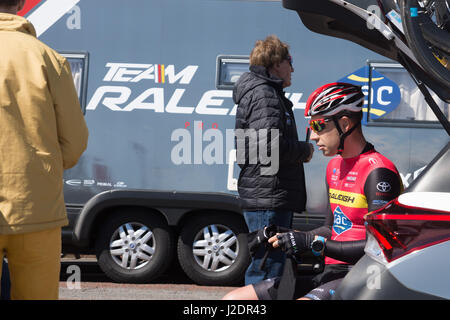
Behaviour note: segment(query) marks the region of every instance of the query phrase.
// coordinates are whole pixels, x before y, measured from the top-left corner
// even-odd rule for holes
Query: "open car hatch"
[[[375,0],[352,0],[348,1],[338,0],[283,0],[282,5],[286,8],[297,12],[303,24],[309,29],[314,32],[351,41],[379,54],[400,63],[411,75],[421,90],[430,106],[450,136],[450,125],[448,120],[439,109],[429,94],[427,87],[437,94],[444,101],[450,104],[450,83],[444,83],[438,81],[423,68],[409,48],[402,28],[401,19],[398,12],[398,6],[394,0],[379,1]],[[397,15],[395,18],[389,17],[389,13]],[[382,1],[383,7],[378,6]]]

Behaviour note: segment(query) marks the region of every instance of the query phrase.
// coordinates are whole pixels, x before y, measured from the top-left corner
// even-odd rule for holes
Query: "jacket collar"
[[[31,35],[35,37],[36,37],[36,33],[35,29],[31,23],[26,19],[20,16],[11,14],[4,13],[0,13],[0,31],[16,31]]]
[[[283,80],[269,73],[267,69],[263,66],[256,66],[252,65],[249,69],[253,74],[262,79],[268,82],[273,86],[281,91],[283,90],[282,83],[283,85]]]

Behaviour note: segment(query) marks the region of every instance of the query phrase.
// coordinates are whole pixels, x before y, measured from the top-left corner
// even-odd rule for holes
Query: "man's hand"
[[[268,241],[275,248],[280,248],[288,254],[296,256],[311,249],[311,244],[314,239],[314,236],[304,232],[298,231],[292,231],[290,232],[280,233],[270,238]]]
[[[286,228],[273,225],[268,226],[256,231],[247,234],[248,245],[251,256],[252,255],[253,257],[260,246],[266,246],[269,238],[272,237],[281,232],[287,232],[291,230],[291,229]]]
[[[310,154],[306,160],[304,162],[306,163],[310,161],[312,159],[314,151],[314,147],[312,143],[309,143],[310,150]]]

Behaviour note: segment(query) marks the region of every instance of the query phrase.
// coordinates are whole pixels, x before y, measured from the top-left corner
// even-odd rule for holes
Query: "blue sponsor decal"
[[[388,203],[388,201],[382,200],[374,200],[373,199],[372,204],[378,206],[382,206]]]
[[[375,70],[372,70],[370,75],[370,70],[369,66],[365,66],[350,74],[338,80],[340,82],[346,82],[361,86],[366,98],[363,110],[364,114],[363,119],[363,124],[367,124],[368,117],[369,119],[374,120],[384,116],[394,110],[399,104],[401,100],[401,94],[398,85],[393,81]],[[369,115],[367,114],[368,110],[368,106],[370,106],[370,110]],[[369,91],[369,81],[371,86]]]
[[[344,232],[352,228],[353,225],[351,221],[344,213],[339,206],[337,206],[333,213],[334,217],[333,230],[339,235]]]

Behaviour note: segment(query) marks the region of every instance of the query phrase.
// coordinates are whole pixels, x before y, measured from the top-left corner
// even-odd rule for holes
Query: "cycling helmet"
[[[364,95],[361,90],[362,87],[347,83],[337,82],[324,85],[314,91],[307,100],[305,111],[305,116],[322,115],[331,116],[336,115],[344,111],[353,112],[361,112],[364,102]]]
[[[361,112],[364,102],[364,95],[360,87],[349,83],[336,82],[324,85],[314,91],[307,100],[305,111],[305,117],[317,115],[322,115],[332,119],[338,131],[340,138],[340,142],[337,153],[342,154],[344,147],[344,141],[347,136],[351,134],[358,125],[357,124],[344,133],[339,124],[338,119],[345,115],[349,116],[349,115]]]

